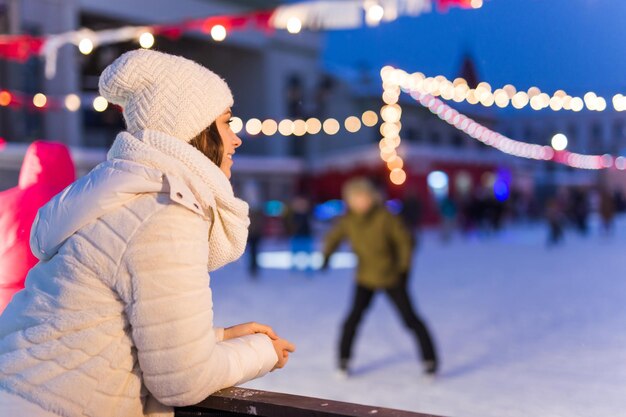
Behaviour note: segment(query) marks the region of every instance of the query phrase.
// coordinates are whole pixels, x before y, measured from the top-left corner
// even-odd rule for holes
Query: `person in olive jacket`
[[[357,178],[346,183],[343,190],[343,197],[348,207],[348,213],[339,219],[325,239],[323,268],[327,268],[329,259],[332,254],[344,240],[348,240],[358,259],[354,297],[351,310],[344,322],[339,349],[339,371],[344,377],[348,375],[353,343],[356,332],[364,313],[370,305],[375,292],[384,291],[397,309],[407,327],[414,333],[420,348],[425,372],[432,375],[436,372],[438,363],[432,340],[426,327],[413,308],[407,289],[407,281],[412,252],[411,237],[401,220],[388,211],[382,203],[380,196],[372,183],[365,179]]]

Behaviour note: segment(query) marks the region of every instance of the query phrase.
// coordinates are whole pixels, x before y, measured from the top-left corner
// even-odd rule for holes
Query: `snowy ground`
[[[298,348],[287,367],[247,386],[263,389],[417,411],[452,417],[626,416],[626,221],[621,221],[615,237],[606,239],[595,232],[587,239],[568,233],[564,246],[548,249],[545,244],[545,230],[541,227],[513,228],[495,237],[465,240],[460,238],[445,246],[434,233],[427,234],[417,257],[410,288],[436,339],[442,361],[441,374],[433,380],[423,377],[413,341],[384,297],[379,295],[367,316],[357,340],[354,366],[356,376],[347,380],[335,378],[335,351],[339,327],[351,296],[352,274],[351,269],[339,269],[309,277],[286,270],[266,269],[256,283],[246,276],[244,260],[212,274],[217,324],[226,325],[253,320],[271,324],[283,336],[295,342]],[[271,254],[281,246],[275,243],[265,247]]]

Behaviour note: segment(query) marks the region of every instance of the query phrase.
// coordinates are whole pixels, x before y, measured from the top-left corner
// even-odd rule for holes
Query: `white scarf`
[[[182,179],[206,212],[213,210],[214,214],[209,237],[208,269],[212,271],[239,258],[244,252],[247,239],[249,220],[247,203],[235,197],[231,183],[219,167],[193,146],[181,140],[156,131],[139,131],[134,136],[127,132],[121,132],[117,137],[107,156],[109,160],[114,159],[128,160],[146,165]]]

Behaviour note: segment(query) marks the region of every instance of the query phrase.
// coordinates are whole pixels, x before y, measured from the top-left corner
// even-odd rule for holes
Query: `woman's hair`
[[[209,159],[219,167],[222,163],[223,151],[223,145],[222,140],[215,122],[214,122],[201,132],[189,142],[193,146],[205,155]]]

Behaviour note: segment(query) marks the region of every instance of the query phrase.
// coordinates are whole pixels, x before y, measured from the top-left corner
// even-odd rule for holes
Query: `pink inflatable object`
[[[38,209],[75,180],[75,169],[68,148],[60,143],[36,141],[29,146],[21,168],[18,186],[4,191],[0,192],[0,314],[15,293],[23,288],[25,279],[28,272],[38,261],[31,251],[29,244],[30,230]]]

